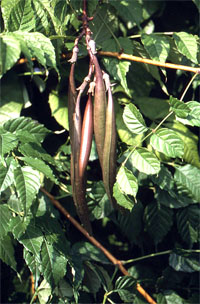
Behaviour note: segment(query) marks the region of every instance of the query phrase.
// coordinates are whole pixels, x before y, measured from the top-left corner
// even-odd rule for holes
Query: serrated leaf
[[[50,179],[51,181],[56,182],[58,182],[57,181],[51,169],[43,160],[35,158],[24,156],[26,157],[19,157],[19,159],[23,161],[28,165],[34,169],[35,169],[40,172],[44,174],[44,176]]]
[[[4,73],[5,74],[8,70],[12,68],[12,66],[16,63],[20,56],[21,51],[19,41],[14,37],[5,35],[0,37],[0,50],[1,48],[0,57],[0,79]]]
[[[15,135],[9,132],[5,133],[0,135],[0,156],[3,156],[11,151],[17,146],[18,142],[18,141]]]
[[[5,190],[5,189],[11,185],[12,185],[14,178],[14,169],[16,168],[16,164],[15,161],[11,161],[11,162],[8,167],[4,167],[4,166],[0,164],[0,193]]]
[[[16,260],[14,254],[14,248],[13,243],[9,235],[7,235],[1,240],[0,245],[0,259],[9,266],[15,271],[17,272],[17,265]]]
[[[67,130],[69,130],[68,115],[68,111],[66,99],[68,98],[65,95],[61,96],[58,95],[56,91],[54,91],[49,95],[49,99],[48,102],[50,106],[52,115],[60,125],[64,127]]]
[[[0,239],[3,239],[8,233],[10,229],[10,223],[9,223],[12,216],[11,211],[9,209],[7,204],[0,205]]]
[[[114,291],[118,293],[122,301],[126,303],[127,302],[129,303],[133,301],[135,297],[134,293],[134,289],[136,284],[136,280],[131,276],[122,276],[124,277],[120,277],[116,280],[115,287]]]
[[[67,261],[66,257],[62,255],[54,249],[53,245],[44,240],[42,247],[41,253],[42,263],[42,270],[45,278],[50,285],[53,286],[59,282],[64,276],[66,272]]]
[[[43,125],[32,119],[27,117],[19,117],[19,118],[8,120],[8,121],[4,123],[3,127],[5,130],[10,132],[13,133],[17,132],[19,130],[24,130],[29,132],[33,135],[34,135],[37,141],[41,142],[43,141],[45,137],[50,131],[46,129]]]
[[[33,202],[34,199],[39,190],[40,186],[40,176],[39,172],[35,170],[30,167],[26,166],[27,167],[18,167],[18,168],[14,170],[14,175],[16,187],[17,192],[22,205],[24,210],[25,214],[26,215]]]
[[[16,72],[15,73],[13,69],[9,71],[3,76],[3,77],[1,81],[1,93],[0,114],[0,125],[2,126],[4,122],[5,122],[9,119],[11,119],[19,117],[22,108],[25,100],[23,93],[24,93],[25,87],[21,81],[20,82],[20,78]]]
[[[44,150],[42,146],[39,143],[33,142],[29,143],[25,143],[20,145],[19,148],[20,153],[21,153],[25,156],[31,157],[33,158],[42,159],[53,165],[55,165],[55,161],[53,157]]]
[[[52,289],[49,283],[44,279],[39,286],[37,290],[38,297],[39,301],[40,304],[44,304],[48,303],[50,297],[52,293]]]
[[[148,174],[157,174],[160,170],[160,162],[154,154],[150,152],[145,148],[136,148],[135,150],[130,157],[132,165],[136,168],[141,172]]]
[[[190,205],[192,206],[185,207],[184,209],[180,209],[177,213],[176,217],[177,219],[177,227],[180,234],[182,238],[182,240],[191,246],[194,243],[198,242],[200,238],[199,231],[200,226],[199,223],[200,211],[199,207],[195,205]]]
[[[170,111],[173,111],[178,117],[182,118],[186,118],[188,115],[190,111],[190,108],[183,102],[172,96],[171,95],[169,101],[170,107]]]
[[[137,108],[132,104],[128,104],[130,105],[125,106],[123,114],[123,119],[128,129],[132,132],[136,134],[141,134],[148,130],[148,129],[145,124],[145,122],[141,114]]]
[[[181,255],[175,253],[171,253],[169,257],[169,265],[174,269],[177,271],[187,272],[188,273],[198,272],[200,271],[200,267],[199,256],[197,255],[191,254],[187,256]]]
[[[155,202],[149,203],[145,209],[144,216],[145,225],[147,230],[147,231],[153,239],[156,245],[162,241],[165,236],[169,231],[173,223],[173,213],[172,209],[170,209],[154,201]]]
[[[125,167],[123,166],[121,166],[119,171],[118,171],[116,179],[117,179],[118,184],[119,184],[121,189],[123,189],[123,192],[127,195],[131,195],[135,197],[137,197],[136,196],[138,189],[138,185],[136,177],[134,176],[132,172]]]
[[[173,131],[169,129],[165,128],[162,128],[158,130],[151,136],[150,141],[151,146],[156,150],[163,153],[168,156],[171,157],[175,158],[176,157],[182,157],[184,153],[184,144],[180,137]]]
[[[115,182],[113,189],[113,195],[117,202],[117,204],[125,208],[125,209],[132,210],[134,203],[134,201],[132,200],[126,195],[125,194],[118,183],[119,182]]]
[[[176,168],[175,174],[174,175],[174,179],[176,183],[179,193],[185,193],[191,197],[196,201],[199,202],[200,200],[200,169],[197,168],[192,166],[193,165],[187,164],[189,165],[184,165],[186,166]]]
[[[184,124],[200,127],[200,103],[196,101],[190,101],[186,103],[187,106],[190,110],[189,115],[184,119],[178,118],[178,120]]]
[[[165,36],[158,35],[154,34],[150,34],[150,35],[143,34],[142,37],[142,43],[143,43],[145,48],[149,55],[150,55],[151,59],[160,61],[161,62],[165,62],[168,56],[170,49],[170,44],[168,38]]]
[[[10,223],[10,230],[12,233],[15,239],[19,239],[22,234],[24,234],[26,229],[30,222],[30,217],[27,217],[25,218],[18,215],[19,216],[13,217],[11,218]]]
[[[190,60],[195,63],[198,64],[197,55],[198,49],[197,45],[197,41],[193,35],[185,32],[178,32],[173,34],[173,37],[175,41],[178,51],[185,56]]]
[[[23,252],[23,256],[25,261],[27,265],[34,277],[35,285],[36,287],[38,284],[38,282],[40,278],[40,269],[41,261],[40,261],[38,256],[36,256],[33,254],[28,250],[24,246]]]

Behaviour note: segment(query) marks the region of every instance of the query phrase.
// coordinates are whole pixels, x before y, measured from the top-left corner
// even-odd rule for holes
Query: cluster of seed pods
[[[114,106],[109,75],[101,70],[96,54],[95,43],[91,38],[91,35],[86,35],[86,39],[87,47],[90,58],[89,72],[80,87],[76,88],[74,79],[75,67],[78,51],[78,38],[75,42],[72,58],[70,59],[71,65],[69,80],[68,103],[68,109],[69,129],[71,149],[71,179],[73,198],[78,215],[83,225],[89,234],[93,234],[89,217],[89,212],[85,197],[86,193],[86,169],[89,159],[91,149],[93,134],[94,133],[95,142],[102,172],[103,180],[106,192],[111,203],[116,207],[116,203],[113,197],[113,187],[116,175],[116,136],[115,115]],[[82,94],[87,89],[88,96],[83,116],[82,118],[80,107]]]

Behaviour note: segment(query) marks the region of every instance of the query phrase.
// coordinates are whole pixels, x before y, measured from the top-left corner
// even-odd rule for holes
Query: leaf
[[[53,174],[52,170],[51,169],[43,160],[35,158],[24,156],[26,157],[19,157],[19,159],[23,161],[28,165],[34,169],[35,169],[40,172],[44,174],[45,177],[50,179],[52,181],[56,183],[57,183],[57,179],[56,178]]]
[[[165,36],[158,35],[154,34],[150,34],[150,35],[143,34],[141,39],[144,46],[149,55],[150,55],[151,59],[156,60],[161,62],[165,62],[168,56],[170,49],[170,44],[168,38]]]
[[[136,197],[137,192],[138,190],[138,186],[136,177],[132,174],[132,172],[125,167],[123,166],[121,166],[119,171],[118,171],[116,179],[118,184],[119,184],[121,189],[123,189],[124,194],[128,195],[132,195],[132,196]]]
[[[17,265],[14,253],[14,248],[13,243],[9,235],[7,235],[1,240],[0,245],[0,259],[9,266],[15,271],[17,272]]]
[[[135,299],[134,288],[135,290],[136,280],[131,276],[124,276],[122,277],[118,277],[117,281],[116,279],[115,287],[114,291],[118,293],[122,301],[126,303],[126,302],[130,303],[131,302]]]
[[[40,186],[40,176],[38,171],[34,170],[30,167],[26,166],[27,167],[19,167],[14,171],[14,175],[16,187],[17,192],[23,207],[25,214],[26,215],[34,200],[37,193],[38,193]]]
[[[66,273],[67,260],[65,256],[61,255],[53,246],[53,245],[44,240],[42,247],[41,253],[42,263],[42,268],[43,274],[48,283],[52,286],[57,285],[59,281],[63,278]]]
[[[137,204],[134,205],[131,211],[124,216],[123,214],[119,213],[118,212],[117,219],[117,224],[119,225],[120,229],[120,230],[126,238],[132,242],[137,245],[140,244],[140,238],[139,236],[143,227],[142,225],[144,208],[140,201],[138,201]],[[134,234],[133,232],[134,230]]]
[[[10,230],[10,223],[9,223],[12,216],[11,211],[9,209],[7,204],[4,204],[0,205],[0,238],[1,240],[7,235]]]
[[[18,240],[26,249],[27,250],[33,254],[38,263],[40,262],[40,252],[42,244],[44,239],[41,229],[36,226],[34,222],[34,220],[31,220],[28,225],[26,229],[25,233],[21,234],[18,238]]]
[[[172,96],[171,95],[169,101],[170,107],[170,111],[173,111],[178,117],[182,118],[186,118],[188,115],[190,111],[190,108],[183,102]]]
[[[188,125],[200,127],[200,103],[196,101],[190,101],[186,103],[187,106],[190,110],[189,115],[184,119],[178,118],[177,120],[181,122],[183,123],[181,124],[186,124]]]
[[[26,218],[22,217],[19,215],[15,217],[13,217],[11,218],[10,223],[10,230],[12,233],[15,239],[19,239],[22,234],[24,234],[30,222],[30,217],[27,216]]]
[[[118,183],[119,182],[115,182],[113,189],[113,195],[117,202],[117,204],[129,210],[132,210],[134,204],[133,200],[132,200],[125,195],[125,194]]]
[[[199,273],[200,269],[200,266],[199,257],[196,253],[196,255],[193,254],[181,255],[175,253],[171,253],[169,257],[169,265],[174,269],[177,271],[179,271],[191,273],[198,271]]]
[[[20,56],[21,51],[19,42],[15,37],[3,35],[0,38],[0,47],[1,51],[0,56],[0,78],[1,78],[3,74],[4,74],[13,67],[14,64],[16,63]]]
[[[165,99],[156,98],[148,97],[138,97],[134,99],[134,103],[138,106],[143,115],[148,118],[154,121],[155,120],[164,118],[169,112],[169,105],[167,100]]]
[[[9,132],[2,134],[0,134],[0,156],[3,156],[13,150],[18,145],[18,141],[15,135]]]
[[[5,130],[10,132],[13,133],[17,132],[18,130],[22,130],[30,132],[30,134],[34,135],[36,139],[36,141],[42,142],[45,137],[50,131],[48,130],[41,124],[36,121],[35,121],[30,118],[23,117],[19,117],[19,118],[8,120],[8,121],[4,123],[3,127]]]
[[[164,290],[166,291],[162,294],[158,294],[157,298],[157,302],[161,304],[186,304],[185,299],[182,298],[176,293],[172,290]]]
[[[161,152],[170,157],[182,157],[184,152],[184,144],[183,142],[177,134],[173,131],[169,129],[165,128],[162,128],[158,130],[153,134],[150,139],[150,143],[153,148],[158,151]]]
[[[11,119],[19,117],[22,108],[25,100],[23,93],[24,93],[25,87],[21,81],[20,82],[20,78],[17,73],[16,73],[12,70],[6,73],[1,80],[1,93],[0,114],[0,125],[1,125],[9,119]]]
[[[191,197],[196,201],[199,202],[200,200],[200,169],[198,169],[189,164],[181,167],[177,167],[174,175],[174,179],[176,183],[179,193],[180,194],[185,193]]]
[[[148,130],[148,129],[145,124],[144,120],[141,114],[137,108],[132,104],[128,104],[130,105],[125,106],[123,115],[123,119],[128,129],[132,132],[136,134],[140,134],[143,133]]]
[[[84,266],[85,272],[84,279],[84,283],[86,290],[86,291],[90,292],[94,294],[98,292],[101,286],[101,279],[96,271],[96,267],[92,265],[93,264],[87,262]]]
[[[40,304],[44,304],[48,303],[49,299],[52,294],[52,290],[50,284],[44,279],[40,284],[37,290],[37,293],[39,301]]]
[[[36,57],[39,63],[40,63],[46,68],[51,67],[49,68],[53,68],[57,71],[55,54],[55,50],[49,38],[38,32],[32,33],[22,32],[18,31],[12,34],[19,40],[21,46],[21,50],[24,54],[26,58],[30,60],[30,57]]]
[[[191,246],[194,243],[198,242],[200,238],[199,235],[199,227],[200,229],[199,223],[200,211],[199,207],[195,205],[191,205],[191,206],[186,207],[183,209],[178,210],[176,217],[177,219],[177,227],[180,234],[182,238],[182,240]]]
[[[155,174],[159,172],[160,170],[160,163],[159,161],[154,154],[150,152],[145,148],[136,148],[134,152],[132,153],[131,158],[131,162],[134,167],[141,172],[148,174]]]
[[[198,64],[197,55],[198,49],[197,45],[197,41],[194,36],[194,35],[184,32],[173,33],[173,37],[178,50],[181,54],[185,56],[190,60],[195,63]]]
[[[53,91],[49,96],[49,100],[48,102],[50,106],[52,115],[60,125],[64,127],[67,130],[69,130],[68,117],[67,99],[67,98],[65,95],[59,96],[56,91]]]
[[[169,231],[172,226],[173,222],[173,213],[172,209],[170,209],[154,201],[155,202],[149,203],[145,209],[144,216],[145,225],[147,230],[147,231],[153,239],[156,245],[161,242],[166,235]]]
[[[40,265],[41,261],[37,258],[39,257],[33,254],[28,250],[24,246],[23,252],[23,256],[26,263],[33,275],[34,277],[36,287],[37,286],[40,276]]]
[[[122,19],[131,24],[128,26],[133,27],[136,23],[139,28],[141,23],[143,19],[143,14],[142,16],[143,11],[143,7],[141,3],[138,1],[124,1],[124,0],[120,2],[120,3],[116,1],[112,1],[112,6],[114,6],[116,8],[117,12],[122,18]]]

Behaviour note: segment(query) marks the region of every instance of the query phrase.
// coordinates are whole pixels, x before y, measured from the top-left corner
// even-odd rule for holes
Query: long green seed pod
[[[107,194],[109,199],[113,205],[113,207],[116,207],[116,203],[113,196],[113,186],[115,181],[116,175],[116,128],[115,115],[114,104],[111,90],[110,86],[107,88],[108,92],[108,102],[106,112],[106,122],[105,137],[103,155],[103,180],[106,191]]]
[[[84,177],[85,170],[88,162],[91,149],[93,132],[93,109],[92,98],[91,93],[89,93],[88,98],[85,109],[84,114],[82,126],[81,137],[80,151],[79,162],[79,175],[80,177]]]
[[[102,169],[103,167],[103,152],[105,133],[106,108],[106,94],[105,87],[103,79],[102,71],[101,70],[97,59],[96,56],[93,56],[93,61],[95,69],[95,77],[96,79],[95,84],[94,105],[94,132],[96,145],[99,158]]]
[[[72,152],[72,157],[73,178],[72,185],[73,197],[74,201],[78,215],[82,223],[89,234],[92,234],[92,230],[91,225],[89,219],[89,212],[87,204],[85,199],[86,189],[85,181],[84,176],[80,176],[79,171],[80,146],[81,142],[81,122],[80,101],[81,93],[79,92],[76,103],[75,112],[73,115],[73,132],[72,136],[73,138],[72,149],[71,154]]]

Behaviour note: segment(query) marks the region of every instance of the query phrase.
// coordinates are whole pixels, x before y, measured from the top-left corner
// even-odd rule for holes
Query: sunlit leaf
[[[186,32],[176,32],[178,33],[174,33],[173,36],[174,39],[179,52],[188,58],[188,59],[197,64],[198,63],[197,56],[198,49],[197,42],[196,38],[193,35]]]
[[[148,129],[145,124],[145,122],[141,114],[134,104],[129,104],[124,108],[123,119],[128,129],[132,132],[136,134],[140,134],[143,133],[148,130]]]
[[[132,195],[132,196],[136,197],[136,196],[138,189],[137,179],[136,178],[131,171],[126,168],[127,167],[121,166],[120,169],[117,174],[117,179],[116,177],[118,184],[119,184],[121,189],[123,189],[123,192],[128,195]]]
[[[160,168],[160,162],[154,154],[150,152],[145,148],[136,148],[134,152],[132,153],[131,157],[131,161],[132,165],[136,168],[141,172],[148,174],[155,174],[159,172]]]

